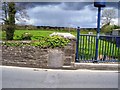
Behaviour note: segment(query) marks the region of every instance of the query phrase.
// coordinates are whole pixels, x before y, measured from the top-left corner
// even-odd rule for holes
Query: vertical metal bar
[[[92,42],[93,44],[92,37],[94,36],[90,36],[90,44],[91,48],[90,46],[90,52],[91,60],[93,60],[92,55],[92,50],[93,52],[92,47],[93,47],[92,44],[93,46]]]
[[[115,52],[114,50],[115,54],[115,60],[117,60],[117,46],[115,45]],[[116,44],[116,36],[115,38],[115,42]]]
[[[103,60],[103,58],[102,58],[104,54],[104,47],[105,43],[104,45],[105,41],[103,39],[102,42],[102,51],[101,58],[99,59]]]
[[[95,59],[94,62],[98,62],[97,58],[98,56],[98,50],[99,38],[100,26],[100,16],[101,12],[100,14],[101,10],[101,7],[98,7],[98,18],[97,31],[96,44]]]
[[[104,62],[104,58],[103,60],[105,53],[105,42],[107,41],[103,40],[103,50],[102,59]]]
[[[114,42],[114,60],[116,60],[115,49],[116,47]]]
[[[98,37],[94,36],[94,41],[95,45],[94,48],[95,46],[94,51],[94,58],[95,58],[96,52],[96,38]],[[94,60],[95,60],[95,59],[94,59]]]
[[[117,43],[117,39],[115,39],[116,41],[116,52],[115,50],[116,54],[116,61],[118,58],[118,50]],[[116,36],[116,38],[117,38],[117,37]]]
[[[114,61],[115,59],[115,53],[114,52],[115,48],[115,44],[113,41],[113,50],[112,48],[113,52],[112,50],[112,57]],[[115,37],[113,37],[113,39],[115,42]]]
[[[79,42],[80,32],[80,28],[78,26],[77,31],[77,35],[76,48],[76,62],[79,62]]]
[[[88,59],[90,59],[90,36],[88,36],[87,40],[88,38],[88,44],[87,42],[88,46],[87,48],[88,52]]]
[[[80,41],[78,42],[80,43],[79,47],[80,45],[79,50],[79,60],[81,60],[81,45],[82,47],[81,43],[82,45],[81,40],[82,37],[79,37]]]
[[[95,43],[95,36],[93,36],[93,41],[92,52],[92,60],[94,60],[94,49],[95,45],[94,47]]]
[[[107,48],[107,38],[105,36],[105,49],[103,59],[105,61],[107,56],[106,52]]]
[[[105,48],[104,59],[103,57],[104,61],[107,59],[107,51],[106,53],[107,49],[107,38],[105,36]]]
[[[117,56],[116,54],[117,52],[117,47],[115,45],[115,52],[114,50],[115,56],[115,61]]]
[[[110,50],[109,55],[110,53],[110,61],[112,57],[111,58],[112,47],[112,43],[110,41]]]
[[[85,51],[84,47],[85,45],[84,40],[85,38],[83,34],[83,53],[82,57],[83,55],[82,59],[85,60],[84,58],[85,56]]]
[[[81,54],[80,57],[81,55],[81,62],[82,60],[83,49],[82,51],[83,47],[83,38],[82,34],[80,38],[81,44],[80,42],[81,46],[81,52],[80,50]]]
[[[109,46],[108,51],[109,61],[111,57],[110,56],[110,42],[108,40],[108,48]]]
[[[94,60],[94,52],[95,42],[95,38],[94,40],[95,37],[93,35],[93,41],[92,52],[92,60]]]
[[[112,55],[113,49],[113,42],[111,44],[111,59],[112,57],[111,62],[113,59],[113,53]],[[113,36],[112,39],[113,40]]]
[[[87,45],[88,39],[87,41],[87,36],[86,34],[85,41],[85,60],[87,60]]]
[[[98,56],[97,60],[98,59],[100,55],[100,51],[99,48],[101,47],[98,47]],[[100,38],[98,41],[98,45],[100,42]]]
[[[83,49],[84,47],[83,52],[83,59],[85,62],[85,36],[83,36]]]
[[[109,43],[107,39],[106,44],[106,49],[107,61],[109,58],[108,54],[109,48]]]
[[[86,60],[88,60],[88,55],[89,57],[88,52],[88,45],[89,39],[88,38],[89,36],[87,34],[86,39],[87,39],[86,43],[86,47],[87,55]]]
[[[87,58],[87,52],[86,54],[87,50],[87,34],[85,37],[85,58],[84,58],[86,62]]]
[[[83,59],[84,55],[83,57],[84,54],[84,36],[82,34],[82,56],[81,57],[83,62],[84,58]]]
[[[102,42],[102,55],[103,55],[104,43],[103,39]]]
[[[85,60],[86,54],[86,36],[84,36],[84,61],[87,61]]]
[[[93,63],[95,60],[95,51],[96,53],[95,49],[96,51],[95,45],[96,47],[96,36],[94,36],[94,42],[93,53],[94,60]]]
[[[118,62],[120,62],[120,47],[118,47]]]
[[[101,49],[102,49],[101,45],[102,47],[102,43],[100,38],[99,47],[99,59],[102,51]]]

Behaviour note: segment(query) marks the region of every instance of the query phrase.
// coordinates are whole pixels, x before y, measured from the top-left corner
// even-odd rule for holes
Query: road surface
[[[99,71],[81,70],[57,70],[48,69],[50,70],[44,69],[39,69],[29,68],[11,67],[1,66],[0,68],[2,68],[2,88],[118,88],[118,72],[112,71]]]

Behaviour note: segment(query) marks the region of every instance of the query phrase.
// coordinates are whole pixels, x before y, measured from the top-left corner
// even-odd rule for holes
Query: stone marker
[[[48,66],[50,68],[62,68],[62,67],[64,63],[64,55],[62,51],[57,49],[50,49],[49,52]]]

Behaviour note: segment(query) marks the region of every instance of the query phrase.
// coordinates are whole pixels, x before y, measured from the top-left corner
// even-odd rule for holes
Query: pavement
[[[75,69],[83,69],[96,70],[113,70],[118,71],[119,69],[119,64],[117,63],[110,63],[112,64],[108,63],[75,63],[73,67]]]
[[[2,78],[0,78],[2,82],[2,88],[118,88],[118,71],[114,71],[96,70],[88,70],[84,69],[72,70],[52,69],[48,69],[32,68],[20,67],[4,66],[0,66],[0,67],[2,70]]]

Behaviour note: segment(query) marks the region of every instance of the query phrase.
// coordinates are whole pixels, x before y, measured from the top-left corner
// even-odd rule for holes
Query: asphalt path
[[[45,69],[27,68],[15,67],[1,66],[0,68],[2,68],[2,88],[118,88],[118,72],[116,71],[105,71],[81,70],[62,70],[54,69],[56,70],[49,69]]]

